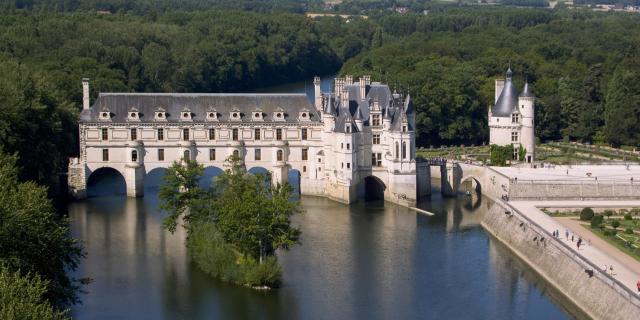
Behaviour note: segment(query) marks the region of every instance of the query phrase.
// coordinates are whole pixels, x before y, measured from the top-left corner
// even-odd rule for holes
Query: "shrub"
[[[605,210],[603,214],[606,216],[608,217],[606,218],[609,218],[615,213],[611,210]]]
[[[631,228],[627,228],[625,231],[626,234],[632,234],[634,233],[632,229]]]
[[[53,306],[45,300],[44,296],[47,291],[48,281],[43,280],[38,276],[21,276],[19,272],[10,272],[5,266],[0,266],[0,319],[65,319],[64,313],[55,310]]]
[[[625,214],[624,216],[624,220],[632,220],[632,216],[629,214]]]
[[[618,229],[616,228],[620,226],[620,222],[618,220],[614,220],[611,222],[611,226],[615,229],[613,230]]]
[[[587,207],[585,209],[584,207],[580,213],[580,220],[586,221],[590,221],[594,216],[594,212],[591,208]]]
[[[606,230],[602,233],[606,236],[610,236],[611,234],[612,233],[608,230]]]
[[[594,228],[598,227],[602,228],[601,223],[602,225],[603,220],[603,216],[601,215],[594,215],[591,220],[591,224],[590,222],[591,228]]]

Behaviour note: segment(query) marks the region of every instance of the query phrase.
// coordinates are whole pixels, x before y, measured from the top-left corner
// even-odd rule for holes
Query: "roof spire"
[[[507,80],[511,80],[513,73],[511,69],[511,62],[509,59],[508,69],[506,73],[506,78]]]

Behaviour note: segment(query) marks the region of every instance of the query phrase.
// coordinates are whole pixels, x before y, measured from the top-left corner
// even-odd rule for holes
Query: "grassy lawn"
[[[640,238],[636,235],[628,235],[623,233],[619,231],[618,234],[626,240],[634,243],[637,247],[631,247],[626,245],[624,241],[616,236],[605,236],[601,229],[592,229],[589,225],[581,224],[583,227],[602,239],[606,241],[628,255],[639,261],[640,261],[640,250],[638,247],[640,247]]]

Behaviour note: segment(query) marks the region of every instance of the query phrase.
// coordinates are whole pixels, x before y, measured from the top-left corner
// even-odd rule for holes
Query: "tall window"
[[[513,113],[512,116],[512,123],[518,123],[519,121],[519,114],[515,113]]]
[[[347,133],[351,133],[351,124],[347,124],[345,128],[345,132]]]
[[[158,161],[164,161],[164,149],[158,149]]]
[[[209,149],[209,160],[211,161],[215,161],[216,159],[216,150],[214,149]]]
[[[407,126],[402,126],[402,132],[407,132]]]
[[[102,149],[102,161],[109,161],[109,150],[107,149]]]
[[[302,160],[308,160],[308,150],[307,148],[303,148],[302,151]]]
[[[511,135],[511,141],[513,142],[517,142],[518,140],[518,132],[512,132]]]
[[[347,143],[346,145],[346,149],[349,150],[350,150],[350,143]]]
[[[399,144],[397,141],[395,144],[395,158],[398,159],[399,157]]]
[[[283,151],[281,150],[277,150],[277,161],[283,161]]]
[[[380,134],[373,134],[372,136],[373,138],[373,142],[371,143],[376,144],[380,144]]]
[[[101,131],[102,140],[105,141],[109,140],[108,139],[108,129],[106,128],[102,128]]]
[[[190,129],[187,128],[183,129],[183,139],[184,141],[188,141],[189,139],[190,133],[189,135],[189,130]]]
[[[402,158],[405,159],[407,158],[407,147],[406,142],[402,142]]]
[[[215,129],[211,128],[209,130],[209,140],[215,140]]]
[[[158,140],[164,140],[164,132],[163,128],[158,128],[157,131],[158,136]]]
[[[261,140],[261,129],[257,128],[255,129],[254,130],[254,139],[257,140]]]
[[[380,126],[380,117],[382,117],[378,114],[373,114],[372,117],[372,126]]]
[[[183,153],[183,158],[185,161],[190,159],[190,152],[189,150],[185,150]]]
[[[382,164],[381,153],[372,153],[371,158],[371,165],[375,167],[380,167]]]
[[[276,140],[282,140],[282,129],[278,128],[277,130],[276,128]]]
[[[232,131],[232,140],[237,141],[238,139],[238,130],[237,128],[233,128]]]
[[[138,160],[138,154],[136,150],[133,150],[131,154],[131,161],[133,162],[137,162]]]
[[[262,149],[256,148],[254,152],[254,159],[257,160],[261,160],[261,150]]]
[[[235,158],[239,158],[240,156],[239,157],[239,152],[238,150],[234,150],[233,153],[233,157]]]
[[[347,169],[350,169],[350,162],[347,162]]]
[[[302,128],[301,130],[301,134],[302,140],[307,140],[307,130],[306,128]]]
[[[138,140],[137,139],[137,130],[136,128],[132,128],[131,130],[130,128],[130,137],[132,141]]]

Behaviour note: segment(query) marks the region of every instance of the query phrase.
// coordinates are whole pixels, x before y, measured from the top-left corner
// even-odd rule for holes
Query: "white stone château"
[[[491,107],[488,114],[490,133],[490,144],[494,144],[503,146],[511,144],[514,145],[514,159],[530,163],[535,160],[535,136],[534,129],[535,107],[535,97],[532,92],[528,83],[525,83],[523,91],[519,94],[512,80],[513,73],[509,67],[506,73],[506,79],[496,79],[495,84],[495,105]],[[523,159],[518,159],[518,150],[521,145],[526,151],[525,155]]]
[[[69,166],[69,186],[72,197],[86,198],[87,184],[92,173],[106,167],[117,170],[125,179],[128,197],[143,196],[145,175],[157,168],[167,168],[174,162],[186,158],[196,160],[206,167],[224,168],[226,159],[232,155],[239,156],[247,169],[259,167],[271,171],[274,184],[287,181],[289,170],[295,170],[300,176],[300,194],[324,196],[346,203],[354,202],[359,196],[376,193],[386,200],[406,205],[415,204],[418,193],[416,185],[415,138],[415,114],[410,97],[392,92],[387,85],[370,81],[370,76],[364,76],[354,83],[352,75],[345,78],[335,78],[335,92],[321,92],[319,76],[314,79],[315,97],[313,105],[304,94],[156,93],[100,93],[96,101],[90,106],[88,79],[83,79],[83,107],[79,123],[79,157],[71,159]]]

